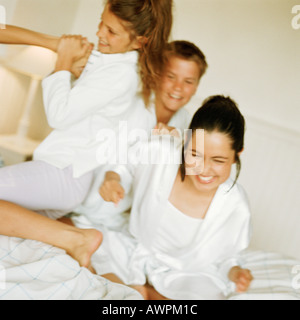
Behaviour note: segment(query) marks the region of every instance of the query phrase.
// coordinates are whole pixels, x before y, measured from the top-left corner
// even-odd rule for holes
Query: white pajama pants
[[[71,166],[64,169],[60,169],[53,166],[42,161],[31,161],[6,167],[0,169],[0,200],[7,201],[21,206],[30,210],[36,211],[53,219],[58,219],[74,210],[77,206],[83,202],[88,193],[92,183],[93,175],[92,171],[78,178],[73,178],[73,171]]]

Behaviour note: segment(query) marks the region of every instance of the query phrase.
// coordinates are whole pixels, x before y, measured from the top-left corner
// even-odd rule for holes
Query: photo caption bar
[[[126,306],[115,304],[111,304],[101,307],[100,312],[101,310],[101,315],[106,316],[117,315],[129,318],[139,317],[164,315],[166,316],[170,315],[185,316],[194,316],[198,315],[198,305],[194,304],[189,304],[167,303],[146,303],[146,304],[142,303],[138,305]]]

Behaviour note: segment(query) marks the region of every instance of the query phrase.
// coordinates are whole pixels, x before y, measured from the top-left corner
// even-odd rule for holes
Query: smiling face
[[[203,139],[196,139],[194,134],[186,149],[186,154],[185,159],[186,165],[185,165],[187,174],[186,178],[194,187],[197,191],[204,192],[216,192],[217,188],[226,181],[230,176],[232,166],[235,162],[235,152],[232,148],[232,142],[228,136],[222,133],[216,131],[210,132],[205,131]],[[203,145],[203,140],[204,142],[204,148]]]
[[[99,39],[98,46],[98,50],[102,53],[107,54],[124,53],[130,51],[139,49],[140,47],[138,40],[138,36],[132,39],[130,31],[125,28],[126,23],[120,19],[109,10],[109,4],[107,4],[102,14],[101,21],[99,25],[97,34],[96,34]]]
[[[160,84],[158,90],[156,94],[156,107],[163,108],[171,112],[175,112],[187,104],[195,93],[196,93],[200,78],[200,72],[199,67],[196,62],[183,59],[175,56],[171,56],[168,60],[168,62],[162,75]]]

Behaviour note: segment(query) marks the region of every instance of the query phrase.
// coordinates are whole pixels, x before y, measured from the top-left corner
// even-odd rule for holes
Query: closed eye
[[[118,34],[111,29],[108,29],[109,33],[113,35],[117,35]]]
[[[221,164],[226,163],[227,159],[223,158],[225,159],[221,158],[214,158],[214,160],[213,158],[214,162],[219,163]]]

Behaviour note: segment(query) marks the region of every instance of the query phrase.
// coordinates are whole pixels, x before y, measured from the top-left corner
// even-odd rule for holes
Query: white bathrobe
[[[99,189],[104,179],[105,173],[115,166],[102,166],[95,171],[95,176],[93,184],[87,197],[83,203],[74,211],[83,216],[90,221],[91,225],[96,225],[103,224],[110,228],[115,230],[121,228],[126,218],[122,213],[131,209],[132,199],[131,183],[125,183],[124,186],[126,193],[125,197],[116,208],[112,203],[106,202],[99,196]],[[135,142],[135,134],[131,135],[135,131],[142,130],[145,134],[145,140],[149,139],[152,130],[157,123],[157,119],[155,109],[154,98],[151,104],[147,109],[141,97],[137,96],[134,104],[134,108],[127,122],[127,132],[129,139],[127,144],[129,149]],[[184,130],[189,128],[191,120],[191,114],[186,109],[182,108],[175,113],[168,124],[171,127],[175,127],[183,134]]]
[[[204,219],[194,219],[185,215],[172,206],[168,200],[179,168],[178,164],[168,164],[169,152],[164,152],[167,148],[164,141],[159,147],[158,139],[151,142],[150,149],[156,155],[158,164],[152,165],[139,165],[119,166],[114,170],[121,175],[121,180],[126,183],[132,180],[134,197],[128,227],[121,232],[104,230],[104,242],[93,258],[93,265],[97,272],[103,274],[113,272],[127,284],[143,284],[147,281],[154,286],[158,292],[170,299],[207,299],[211,298],[209,291],[216,291],[214,297],[218,296],[218,292],[227,295],[233,288],[227,277],[229,271],[233,266],[238,265],[238,254],[248,246],[250,239],[250,212],[246,196],[242,188],[237,184],[232,188],[234,182],[230,179],[219,187],[217,192]],[[175,151],[175,160],[180,162],[181,148],[177,147]]]
[[[105,150],[99,134],[102,129],[118,131],[119,121],[126,120],[130,117],[135,104],[135,98],[139,88],[138,59],[138,53],[134,51],[117,54],[103,54],[94,50],[81,76],[73,86],[71,73],[67,71],[56,72],[43,80],[43,95],[46,115],[49,125],[54,129],[34,152],[34,159],[43,161],[61,169],[72,166],[73,176],[77,178],[99,167],[99,150]]]

